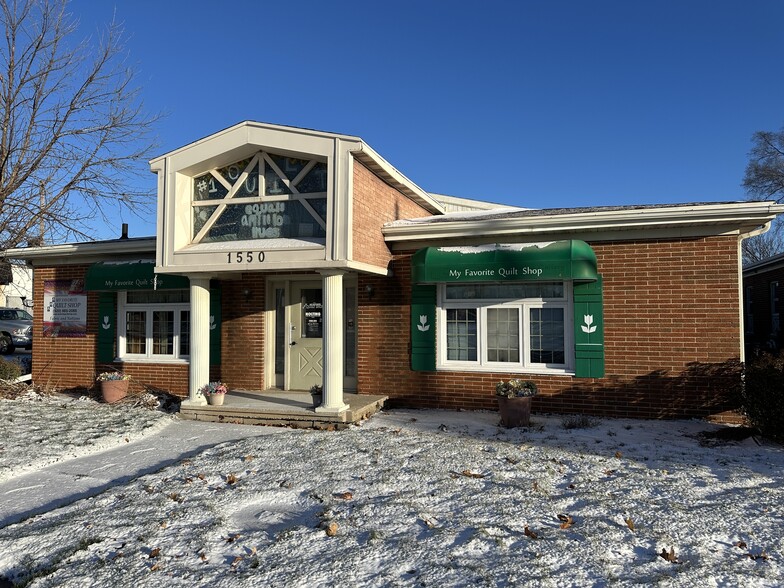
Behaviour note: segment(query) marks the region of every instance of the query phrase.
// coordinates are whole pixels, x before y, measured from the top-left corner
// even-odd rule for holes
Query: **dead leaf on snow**
[[[610,476],[616,473],[616,470],[612,469],[606,469],[608,470],[604,470],[604,474],[608,476]]]
[[[669,562],[674,563],[679,563],[675,554],[673,546],[668,553],[664,547],[659,555],[664,559]]]
[[[622,452],[620,451],[616,451],[615,456],[616,458],[621,459],[623,456]]]
[[[337,498],[339,498],[345,500],[349,500],[353,499],[353,493],[349,491],[345,491],[347,492],[333,494]]]
[[[155,564],[150,567],[150,571],[157,571],[161,568],[160,567],[159,563],[156,562]]]
[[[161,552],[160,548],[155,548],[153,549],[152,549],[149,555],[149,558],[156,558],[160,556],[160,552]]]
[[[624,520],[626,524],[633,533],[635,530],[634,523],[630,516],[623,519]]]
[[[435,528],[436,524],[435,524],[434,520],[429,517],[422,515],[421,517],[420,515],[420,520],[426,525],[428,529],[432,529]]]
[[[254,458],[254,456],[252,455],[247,455],[242,458],[244,462],[252,461]]]
[[[570,515],[566,514],[558,514],[557,517],[560,522],[561,520],[560,529],[567,529],[571,527],[574,523],[573,519]]]
[[[225,538],[226,543],[231,543],[240,538],[242,534],[233,534],[235,535],[230,535]]]
[[[769,556],[768,556],[764,550],[757,554],[748,553],[744,556],[754,560],[767,560]]]
[[[230,485],[236,484],[238,480],[236,476],[233,474],[228,474],[226,477],[226,483]]]
[[[535,531],[530,530],[528,526],[524,526],[524,535],[532,539],[538,539],[538,535]]]
[[[338,525],[336,522],[332,521],[326,527],[325,531],[327,536],[332,537],[336,536],[338,531]]]
[[[519,463],[520,461],[521,460],[510,457],[506,457],[505,460],[509,463],[513,465],[515,465]]]
[[[738,548],[743,549],[747,548],[747,544],[743,541],[742,540],[734,543],[733,542],[733,546]]]
[[[485,477],[485,474],[478,473],[470,471],[471,470],[465,470],[461,472],[461,475],[472,478],[478,478],[480,479]]]
[[[234,567],[238,565],[243,561],[243,557],[241,556],[236,556],[233,560],[231,564],[232,567]]]

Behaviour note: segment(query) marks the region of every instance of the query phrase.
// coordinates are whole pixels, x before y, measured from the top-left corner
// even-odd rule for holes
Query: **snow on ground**
[[[456,586],[587,586],[655,584],[666,586],[780,586],[784,580],[784,448],[762,441],[708,442],[698,434],[718,427],[697,421],[658,422],[602,419],[585,428],[565,429],[563,417],[534,415],[530,429],[498,429],[498,415],[488,412],[390,411],[342,432],[281,429],[276,433],[218,445],[160,471],[114,487],[101,494],[0,529],[0,577],[34,586]],[[54,404],[47,405],[52,422],[68,420],[74,427],[57,442],[73,447],[83,435],[79,419],[64,419],[73,409]],[[25,445],[24,430],[17,427],[5,443]],[[132,431],[138,426],[118,418]]]
[[[2,428],[0,432],[0,482],[28,471],[33,471],[49,464],[97,452],[110,447],[129,442],[158,431],[171,421],[171,416],[158,411],[140,410],[127,404],[113,406],[93,401],[84,396],[76,400],[60,396],[40,396],[31,392],[23,402],[0,399],[0,411],[2,415]]]

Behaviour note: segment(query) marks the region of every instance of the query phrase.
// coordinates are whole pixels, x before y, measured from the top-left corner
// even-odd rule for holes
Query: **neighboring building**
[[[13,308],[24,309],[30,312],[33,308],[33,278],[31,268],[23,266],[13,265],[9,265],[6,272],[7,278],[0,285],[0,307],[9,307]]]
[[[90,386],[97,371],[110,367],[122,368],[142,381],[187,397],[186,406],[205,403],[197,389],[213,377],[238,390],[306,390],[316,383],[325,386],[320,413],[339,414],[346,409],[343,391],[387,395],[394,406],[494,409],[496,381],[517,376],[536,381],[542,393],[534,399],[534,410],[632,417],[726,417],[733,408],[743,353],[739,259],[740,240],[769,223],[784,207],[767,201],[552,209],[488,208],[486,203],[428,194],[356,137],[247,121],[157,158],[150,163],[158,178],[157,236],[8,250],[7,257],[26,260],[35,267],[34,375],[67,386]]]
[[[784,253],[765,260],[751,264],[743,268],[743,310],[746,348],[749,355],[755,355],[763,351],[776,352],[782,349],[781,315],[784,311],[781,288],[784,284]]]

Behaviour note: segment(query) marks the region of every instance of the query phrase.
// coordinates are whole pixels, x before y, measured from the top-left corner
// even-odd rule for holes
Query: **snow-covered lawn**
[[[530,429],[499,430],[497,415],[489,412],[395,411],[375,416],[361,426],[340,432],[289,430],[216,446],[161,471],[109,489],[101,494],[0,529],[0,577],[37,586],[517,586],[681,585],[686,586],[780,586],[784,580],[784,451],[781,446],[752,440],[709,444],[697,434],[719,427],[695,421],[658,422],[602,419],[587,428],[565,429],[562,417],[535,415]],[[3,444],[29,447],[26,462],[40,465],[39,450],[67,457],[86,435],[83,419],[71,418],[76,406],[41,402],[38,415],[48,423],[65,423],[54,442],[27,443],[24,426],[3,431]],[[137,409],[138,423],[122,411],[105,422],[115,440],[144,432],[152,413]]]
[[[2,426],[0,430],[0,482],[28,471],[33,471],[49,464],[92,453],[120,444],[132,441],[162,429],[172,417],[162,412],[135,408],[129,404],[109,405],[96,402],[84,397],[75,400],[69,397],[41,396],[30,394],[27,399],[16,401],[0,399],[0,410]]]

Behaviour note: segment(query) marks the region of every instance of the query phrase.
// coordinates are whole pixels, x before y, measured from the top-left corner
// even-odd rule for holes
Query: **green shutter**
[[[220,365],[222,360],[221,353],[221,290],[220,286],[215,286],[210,289],[210,332],[209,359],[210,365]]]
[[[436,365],[436,285],[412,285],[411,319],[411,368],[415,371],[435,371]]]
[[[600,275],[597,281],[574,284],[574,306],[575,376],[582,378],[600,378],[604,376],[604,336],[602,286],[602,280]]]
[[[111,363],[116,359],[115,349],[117,312],[116,311],[116,294],[109,292],[103,292],[99,294],[98,315],[97,354],[97,359],[99,363]]]

